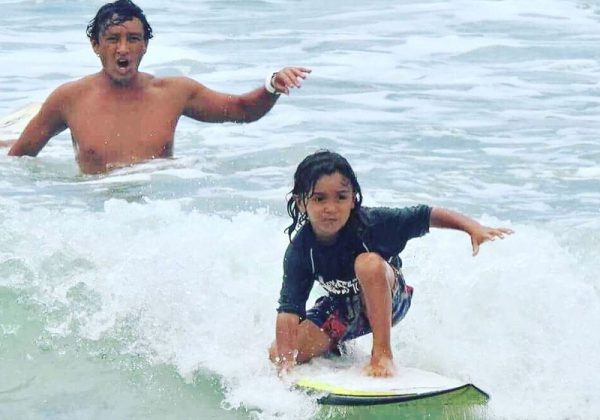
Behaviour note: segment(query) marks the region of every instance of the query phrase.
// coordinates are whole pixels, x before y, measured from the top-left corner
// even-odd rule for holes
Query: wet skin
[[[102,63],[102,70],[97,73],[60,86],[45,101],[39,113],[35,116],[9,151],[9,155],[20,156],[25,155],[36,156],[50,138],[66,129],[70,128],[77,161],[83,173],[102,173],[114,168],[133,164],[151,159],[172,157],[175,128],[181,115],[205,122],[251,122],[260,118],[270,110],[278,98],[270,94],[262,87],[242,95],[230,95],[213,91],[194,80],[184,77],[158,78],[137,70],[148,46],[141,21],[135,18],[129,21],[109,26],[100,34],[98,42],[92,41],[92,47]],[[288,93],[290,88],[300,86],[300,81],[311,70],[299,67],[281,69],[274,81],[275,86],[280,92]]]

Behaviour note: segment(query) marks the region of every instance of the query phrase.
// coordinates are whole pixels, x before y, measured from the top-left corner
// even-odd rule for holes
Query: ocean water
[[[79,175],[68,131],[53,139],[37,158],[10,158],[0,148],[0,419],[163,418],[270,419],[365,418],[600,419],[600,129],[600,2],[577,0],[318,1],[314,0],[174,1],[139,0],[156,34],[140,68],[155,75],[187,75],[217,90],[239,94],[261,85],[267,72],[289,65],[306,65],[314,70],[301,88],[282,98],[268,115],[252,125],[203,124],[181,119],[176,136],[175,157],[97,176]],[[392,334],[398,364],[422,368],[475,383],[493,396],[486,408],[469,414],[439,408],[356,412],[321,408],[312,397],[287,388],[267,361],[266,350],[274,335],[275,308],[281,281],[281,259],[287,243],[285,201],[295,167],[304,156],[322,147],[344,153],[356,170],[368,205],[404,206],[422,203],[456,209],[489,224],[510,227],[517,233],[504,240],[485,244],[473,259],[467,235],[439,229],[411,242],[403,254],[407,279],[416,289],[411,312]],[[0,117],[43,99],[60,84],[100,69],[85,35],[85,26],[103,2],[75,0],[2,0],[0,18]],[[361,364],[371,348],[369,337],[354,342],[350,355]],[[16,137],[19,125],[0,130],[0,138]]]

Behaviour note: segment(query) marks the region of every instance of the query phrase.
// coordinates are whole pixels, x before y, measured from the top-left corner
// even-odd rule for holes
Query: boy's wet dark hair
[[[303,201],[305,205],[312,194],[315,186],[319,179],[324,175],[329,175],[338,172],[350,181],[353,190],[354,198],[354,207],[351,212],[348,223],[359,235],[366,224],[361,206],[362,202],[362,192],[356,176],[352,168],[346,159],[337,153],[326,150],[320,150],[306,157],[298,166],[294,175],[294,185],[287,203],[287,210],[289,215],[292,219],[292,223],[285,230],[291,240],[292,235],[296,229],[300,227],[307,221],[308,217],[306,213],[301,213],[296,203],[296,197]]]
[[[100,35],[109,27],[113,25],[118,25],[131,20],[137,18],[141,21],[144,29],[144,40],[147,41],[153,37],[152,29],[147,20],[142,10],[130,0],[118,0],[114,2],[106,4],[99,9],[95,17],[89,23],[86,30],[87,37],[98,43]]]

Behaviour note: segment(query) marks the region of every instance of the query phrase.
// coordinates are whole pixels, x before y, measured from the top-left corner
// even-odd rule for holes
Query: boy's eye
[[[142,38],[141,36],[137,35],[132,35],[134,36],[130,36],[129,39],[130,42],[140,42]]]

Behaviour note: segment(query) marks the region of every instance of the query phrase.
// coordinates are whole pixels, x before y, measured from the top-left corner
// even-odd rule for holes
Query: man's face
[[[131,20],[107,26],[104,31],[100,34],[98,42],[92,41],[92,46],[96,54],[100,57],[105,73],[115,82],[119,84],[128,84],[137,74],[139,65],[143,56],[146,52],[147,42],[144,38],[144,31],[142,22],[136,17]]]

